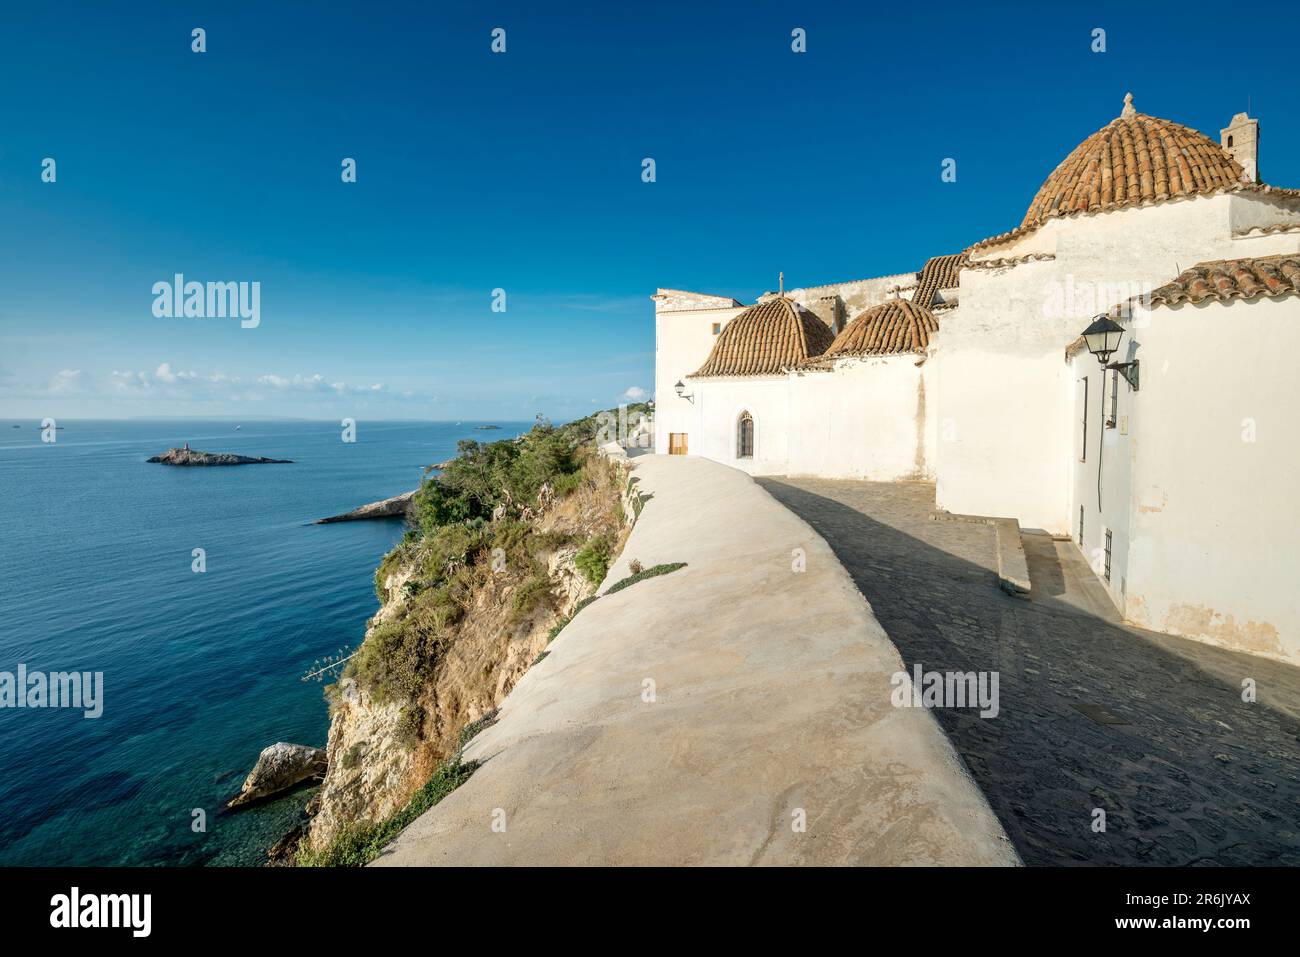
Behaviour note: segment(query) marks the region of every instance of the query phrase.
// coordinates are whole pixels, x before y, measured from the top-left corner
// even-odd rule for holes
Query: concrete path
[[[1001,711],[995,719],[981,719],[970,711],[935,711],[1026,863],[1300,865],[1300,668],[1125,626],[1073,544],[1026,532],[1023,538],[1032,587],[1028,601],[1007,596],[996,587],[993,529],[986,526],[932,521],[934,486],[782,478],[759,481],[826,538],[852,575],[909,665],[919,661],[927,669],[1000,670]],[[1259,700],[1242,702],[1242,681],[1254,679]],[[1093,832],[1094,808],[1106,811],[1106,832]]]
[[[903,663],[853,582],[823,540],[741,472],[697,458],[643,457],[634,462],[640,489],[653,495],[605,586],[626,576],[632,558],[647,566],[684,560],[688,567],[599,599],[580,613],[504,702],[499,720],[470,743],[466,756],[485,762],[468,782],[408,828],[378,861],[378,865],[764,865],[984,865],[1017,863],[1009,841],[929,711],[891,706],[891,677]]]

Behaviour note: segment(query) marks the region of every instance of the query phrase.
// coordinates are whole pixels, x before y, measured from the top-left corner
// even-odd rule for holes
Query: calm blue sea
[[[238,865],[263,863],[265,850],[289,828],[309,795],[303,792],[236,814],[219,813],[263,747],[280,740],[324,746],[329,723],[321,684],[299,680],[314,660],[359,642],[377,605],[371,580],[378,560],[403,534],[400,520],[313,525],[311,521],[416,487],[424,466],[452,457],[458,438],[492,440],[521,434],[530,424],[501,422],[502,431],[479,431],[478,424],[358,422],[356,443],[344,443],[336,423],[299,421],[61,421],[56,443],[43,444],[37,421],[0,419],[0,671],[103,671],[104,715],[92,721],[71,710],[0,708],[0,865]],[[144,460],[187,441],[196,449],[293,459],[295,464],[176,469]],[[206,549],[207,572],[193,573],[191,552]],[[206,810],[206,833],[192,830],[195,808]]]

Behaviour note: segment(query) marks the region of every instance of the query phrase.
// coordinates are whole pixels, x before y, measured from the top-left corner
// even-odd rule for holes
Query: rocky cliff
[[[413,531],[382,563],[375,580],[382,606],[368,624],[366,638],[337,683],[326,689],[331,711],[327,773],[298,851],[318,855],[350,828],[381,822],[403,808],[443,762],[459,752],[462,729],[492,712],[545,650],[554,631],[594,589],[624,541],[633,517],[624,497],[630,486],[624,464],[604,459],[586,445],[574,449],[571,472],[562,467],[525,500],[510,472],[500,489],[477,490],[474,501],[491,516],[442,523],[440,511],[451,493],[427,488],[412,506]],[[453,467],[444,481],[475,489],[477,472],[467,477]]]

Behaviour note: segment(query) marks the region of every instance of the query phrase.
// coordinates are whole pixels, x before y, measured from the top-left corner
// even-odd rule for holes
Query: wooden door
[[[688,454],[688,437],[687,433],[670,433],[669,438],[669,455],[684,455]]]

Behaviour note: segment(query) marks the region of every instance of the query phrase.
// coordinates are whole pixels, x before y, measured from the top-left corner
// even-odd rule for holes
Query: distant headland
[[[187,444],[181,448],[172,448],[162,455],[150,457],[146,462],[178,466],[227,466],[251,464],[292,464],[292,460],[285,460],[262,457],[253,457],[237,455],[229,453],[209,453],[190,449]]]

